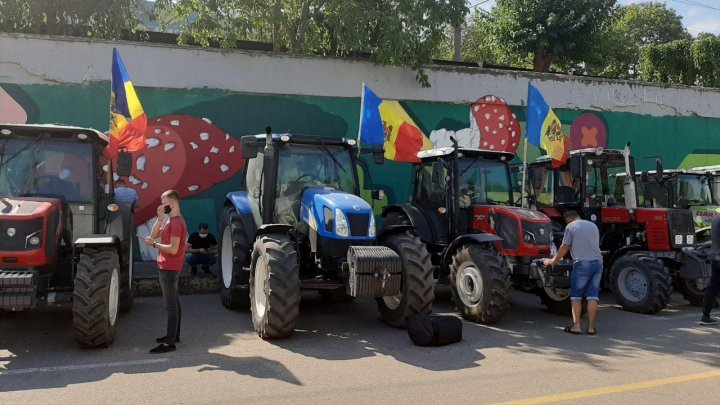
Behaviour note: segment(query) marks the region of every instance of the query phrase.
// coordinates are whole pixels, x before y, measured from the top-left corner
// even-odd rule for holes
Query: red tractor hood
[[[27,218],[40,216],[51,209],[55,205],[59,205],[60,201],[56,199],[34,197],[20,198],[14,198],[6,197],[4,198],[0,198],[0,218],[7,217],[22,217]]]

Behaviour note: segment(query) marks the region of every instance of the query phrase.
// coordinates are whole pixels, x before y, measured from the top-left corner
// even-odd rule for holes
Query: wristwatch
[[[153,242],[153,248],[156,248],[156,242]]]

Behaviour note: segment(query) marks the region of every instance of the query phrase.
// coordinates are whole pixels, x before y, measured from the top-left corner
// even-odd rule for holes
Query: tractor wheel
[[[541,302],[547,309],[551,313],[564,316],[571,316],[572,312],[570,296],[571,291],[570,288],[552,287],[541,287],[536,289],[536,293],[540,298]]]
[[[454,254],[450,269],[451,291],[457,308],[464,318],[472,322],[489,324],[497,322],[504,317],[510,307],[509,297],[511,284],[509,270],[503,263],[501,256],[493,250],[477,244],[465,245]]]
[[[279,234],[263,236],[256,240],[252,253],[250,283],[250,292],[252,315],[254,327],[259,336],[264,339],[271,339],[286,338],[292,335],[296,319],[299,315],[300,291],[299,266],[294,244],[288,236]]]
[[[234,207],[226,207],[224,211],[218,228],[222,233],[219,245],[219,256],[220,270],[218,274],[220,289],[220,294],[223,305],[229,309],[246,310],[250,308],[249,284],[249,273],[243,270],[250,250],[250,245],[239,215]]]
[[[86,249],[80,256],[74,281],[73,316],[73,326],[78,344],[82,347],[88,348],[99,347],[109,347],[114,340],[119,307],[120,273],[119,259],[115,250]]]
[[[682,293],[684,298],[693,306],[702,306],[703,301],[704,297],[705,291],[704,289],[700,290],[697,285],[697,280],[693,279],[679,278],[678,281],[678,290]],[[715,302],[713,306],[717,307],[720,303],[720,296],[715,297]]]
[[[387,235],[381,240],[380,244],[393,250],[400,256],[402,267],[401,290],[398,295],[382,297],[376,299],[379,312],[383,320],[391,326],[400,328],[406,326],[408,317],[418,314],[422,315],[431,313],[434,296],[433,269],[429,254],[425,246],[418,237],[408,232]]]
[[[669,302],[672,290],[669,273],[661,261],[653,257],[641,254],[628,254],[616,260],[611,269],[610,278],[617,302],[627,311],[646,314],[654,314],[665,308]]]
[[[135,240],[136,239],[134,225],[131,229],[129,240],[125,243],[123,243],[122,252],[125,264],[125,265],[120,274],[120,300],[119,309],[121,313],[131,311],[134,299],[133,276],[134,263],[133,258],[133,252]]]

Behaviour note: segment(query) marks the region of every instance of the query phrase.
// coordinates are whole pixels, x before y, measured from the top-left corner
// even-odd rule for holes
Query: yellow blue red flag
[[[109,144],[105,150],[105,156],[110,159],[115,158],[121,148],[130,152],[145,148],[145,133],[147,126],[147,118],[131,81],[128,73],[117,49],[113,48],[110,114]]]
[[[369,145],[383,146],[385,157],[392,160],[406,162],[419,162],[417,155],[418,151],[430,149],[434,146],[397,101],[380,99],[370,88],[363,83],[360,123],[358,141]]]
[[[552,160],[552,166],[555,168],[562,166],[567,160],[569,156],[570,144],[569,138],[563,134],[560,120],[544,99],[539,90],[529,83],[526,126],[526,135],[528,142],[545,150]]]

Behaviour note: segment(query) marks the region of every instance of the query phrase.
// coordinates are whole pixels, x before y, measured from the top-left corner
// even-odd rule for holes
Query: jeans
[[[181,272],[173,271],[159,270],[159,278],[165,307],[167,314],[167,327],[165,344],[174,345],[180,333],[181,325],[181,308],[178,290],[178,283]]]
[[[186,263],[192,267],[199,265],[205,265],[209,266],[214,265],[217,261],[217,255],[205,254],[187,253],[185,259]]]
[[[703,316],[709,317],[716,298],[720,290],[720,265],[717,261],[713,260],[712,265],[712,272],[710,282],[706,290],[704,295],[702,308],[703,312]]]
[[[587,300],[599,301],[599,291],[603,268],[603,264],[602,260],[596,260],[592,261],[577,261],[573,263],[573,268],[571,276],[571,291],[570,300],[582,300],[584,294]]]

